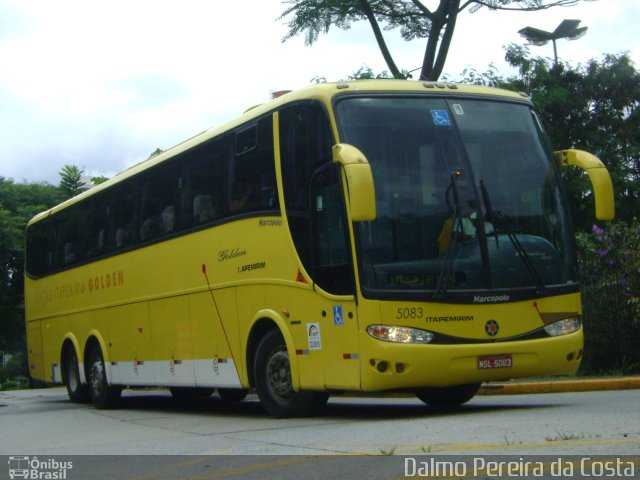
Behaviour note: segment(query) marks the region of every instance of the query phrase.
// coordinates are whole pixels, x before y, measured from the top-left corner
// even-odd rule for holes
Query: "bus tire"
[[[472,383],[445,387],[431,387],[419,389],[415,393],[418,398],[426,404],[433,407],[439,407],[443,408],[450,407],[455,407],[463,404],[474,398],[480,387],[481,383]]]
[[[121,396],[122,386],[116,385],[109,385],[107,378],[103,354],[99,345],[95,344],[92,348],[89,355],[89,364],[88,377],[89,389],[91,400],[94,406],[99,409],[109,409],[117,407]]]
[[[245,399],[248,394],[248,390],[244,389],[224,388],[218,388],[218,393],[223,401],[231,403],[239,402]]]
[[[254,381],[256,390],[263,406],[268,413],[277,418],[285,418],[307,416],[314,413],[326,403],[329,396],[328,392],[302,391],[297,392],[293,389],[289,356],[284,338],[278,330],[270,330],[259,342],[254,359]]]
[[[214,388],[202,387],[170,387],[169,389],[173,397],[178,400],[193,400],[207,398],[213,394],[215,390]]]
[[[74,403],[87,403],[90,401],[89,386],[81,383],[78,357],[74,347],[70,346],[65,349],[63,356],[62,369],[63,367],[63,378],[70,400]]]

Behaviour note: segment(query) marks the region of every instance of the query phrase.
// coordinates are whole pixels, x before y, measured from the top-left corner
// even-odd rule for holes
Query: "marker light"
[[[545,326],[544,329],[548,335],[553,336],[558,336],[565,335],[573,333],[577,331],[581,328],[581,321],[579,317],[573,317],[565,319],[550,324]]]
[[[374,338],[384,341],[397,343],[414,344],[426,344],[431,342],[434,338],[434,334],[430,332],[418,329],[405,327],[381,325],[371,325],[367,328],[367,332]]]

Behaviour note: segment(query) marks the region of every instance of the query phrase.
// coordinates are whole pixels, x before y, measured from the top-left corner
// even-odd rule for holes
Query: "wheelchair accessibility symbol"
[[[431,110],[432,117],[435,125],[438,126],[450,126],[451,124],[447,110]]]
[[[333,316],[334,326],[344,326],[343,309],[342,305],[334,305],[332,306],[333,312]]]

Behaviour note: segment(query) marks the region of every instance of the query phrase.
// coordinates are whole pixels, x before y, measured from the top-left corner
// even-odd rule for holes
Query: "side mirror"
[[[375,220],[376,215],[375,191],[373,177],[370,165],[364,154],[354,146],[347,144],[337,144],[332,148],[333,162],[341,165],[347,179],[347,183],[349,202],[349,208],[352,221],[370,221]]]
[[[608,171],[602,162],[595,156],[587,152],[573,149],[554,152],[554,156],[561,166],[575,165],[583,169],[589,176],[592,186],[595,202],[595,215],[598,220],[612,220],[615,215],[615,206],[612,182]]]

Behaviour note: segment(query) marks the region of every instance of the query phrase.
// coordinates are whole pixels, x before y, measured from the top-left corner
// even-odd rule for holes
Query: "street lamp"
[[[517,32],[532,44],[538,46],[544,45],[552,40],[554,52],[554,66],[558,63],[556,40],[563,38],[570,40],[577,40],[586,34],[588,27],[578,27],[580,20],[576,20],[564,19],[553,32],[549,32],[532,27],[526,27]]]

